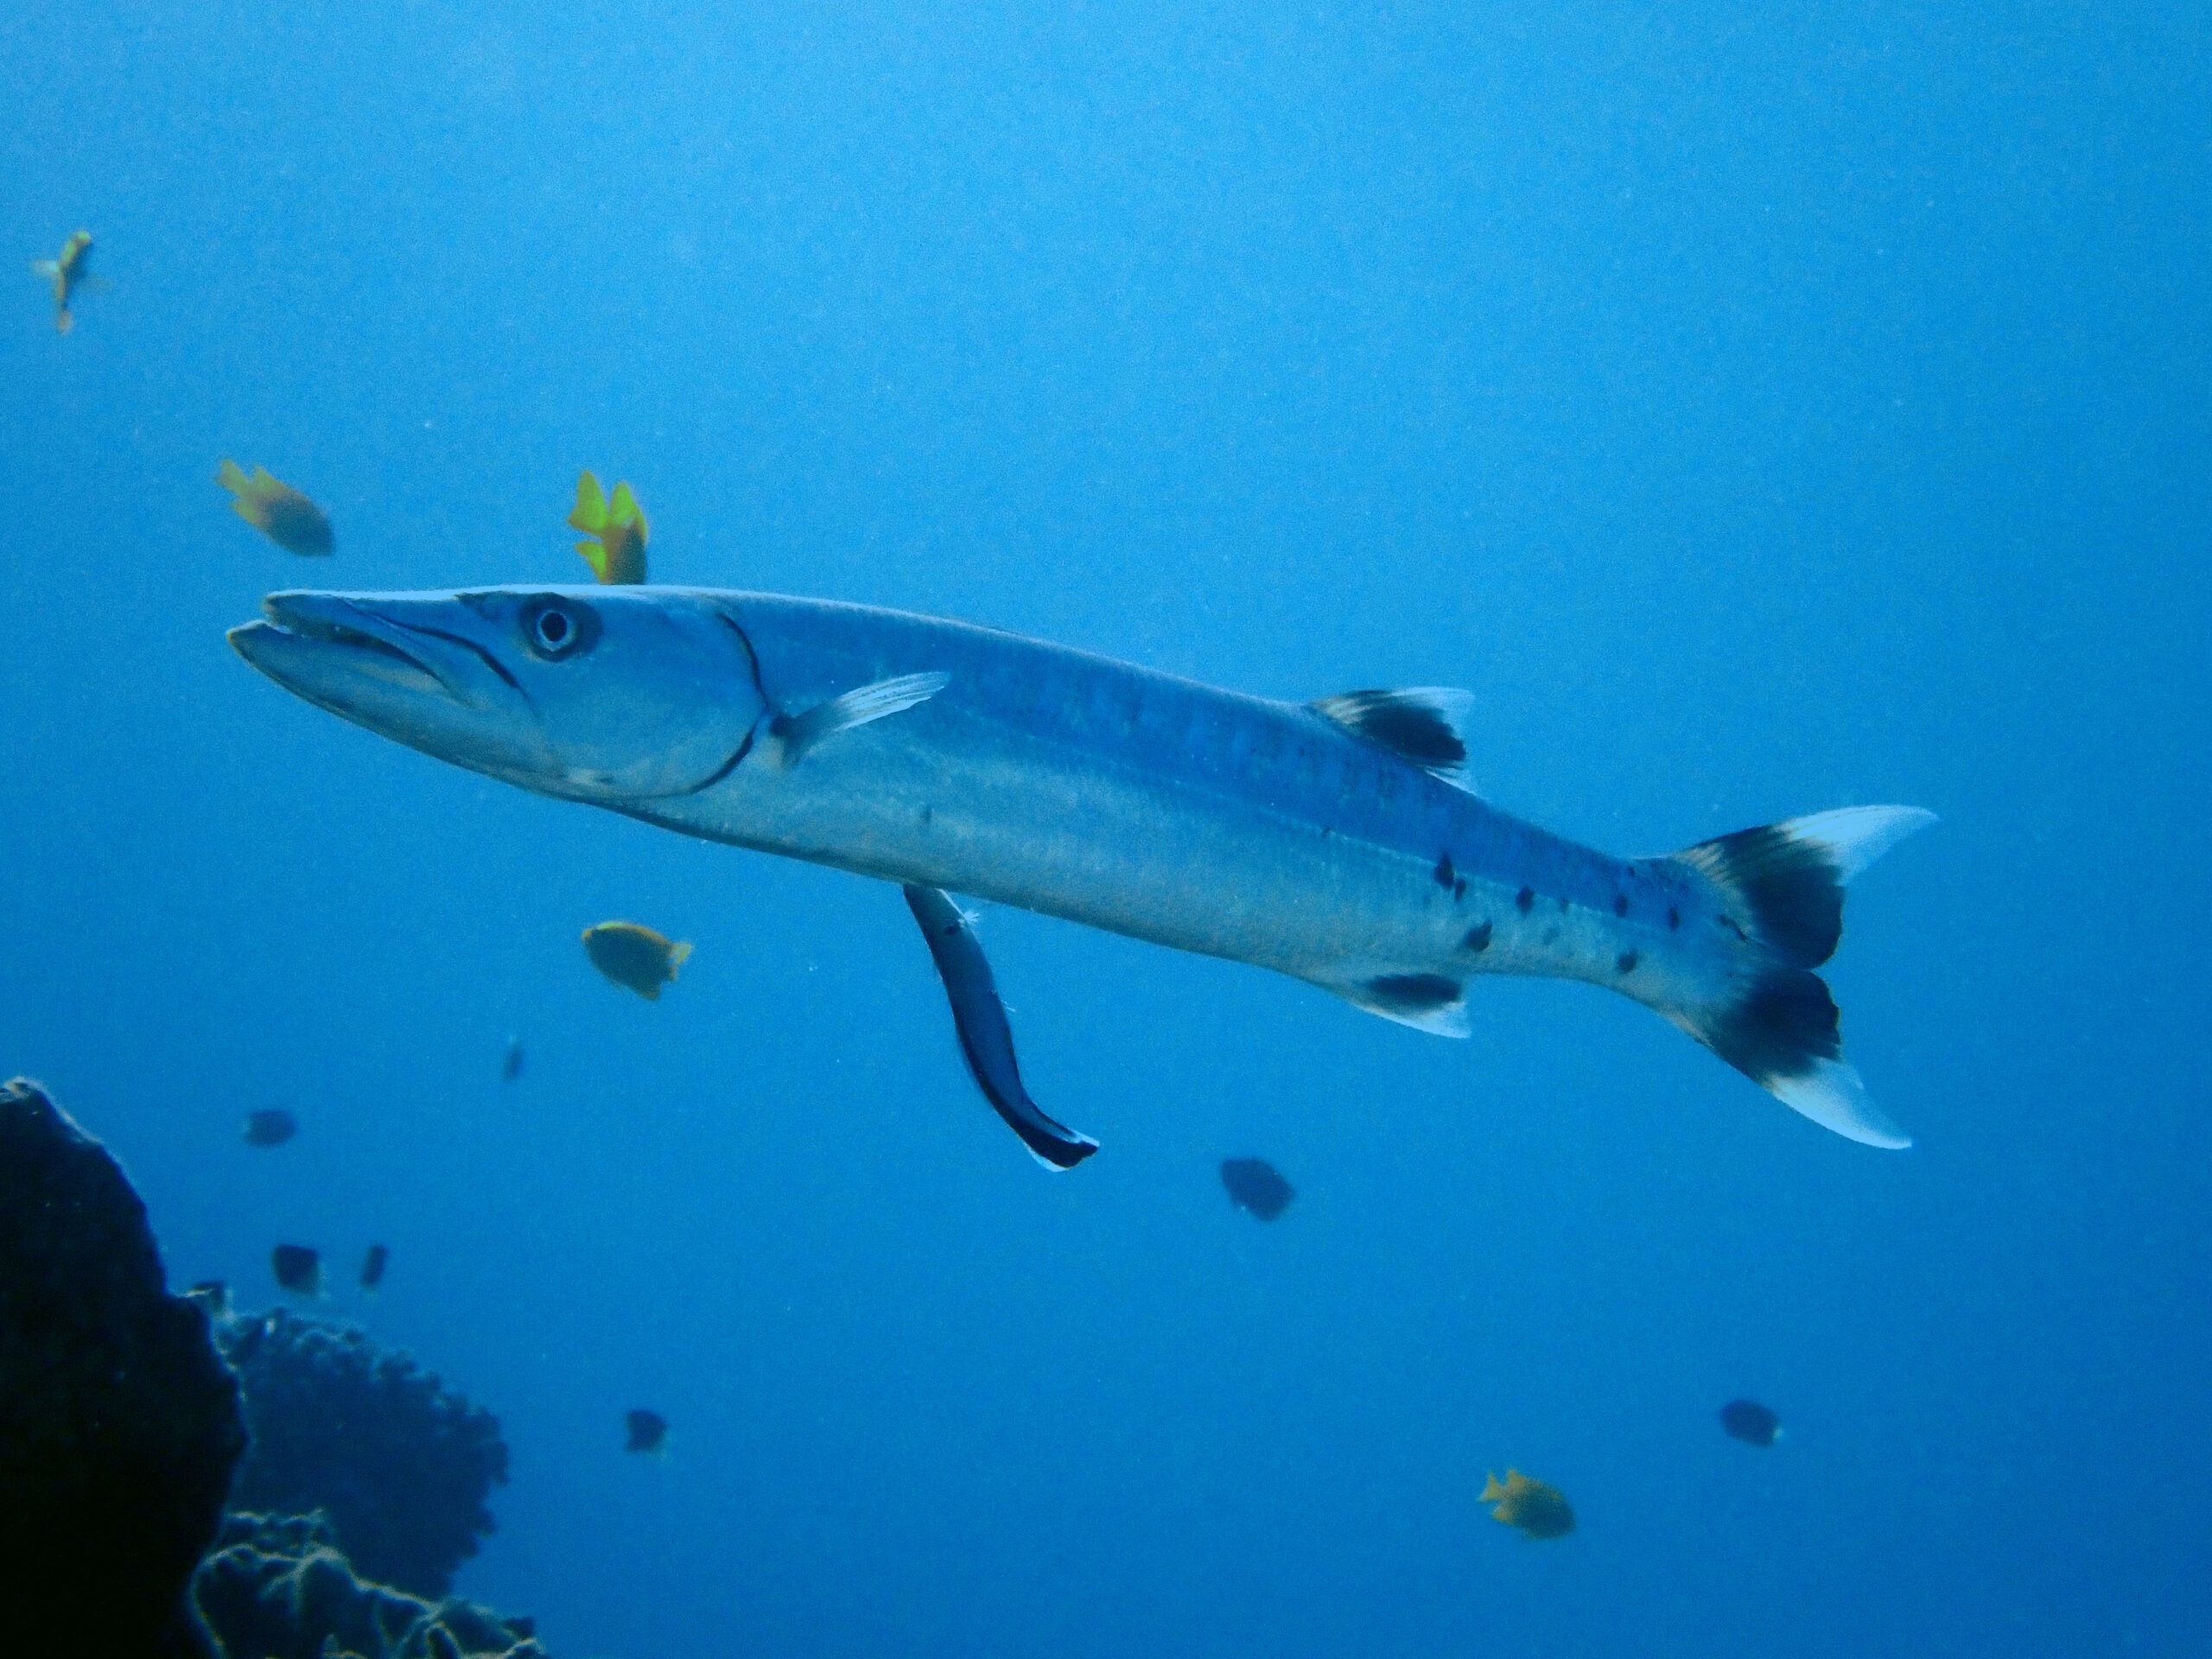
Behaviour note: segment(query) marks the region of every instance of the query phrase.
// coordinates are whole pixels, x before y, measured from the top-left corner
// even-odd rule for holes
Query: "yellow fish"
[[[569,526],[597,539],[578,543],[577,550],[591,566],[599,583],[628,585],[641,584],[646,582],[645,547],[648,536],[647,520],[626,480],[617,482],[611,502],[602,496],[599,480],[588,468],[579,476],[576,505],[566,521]]]
[[[67,240],[57,259],[33,261],[31,268],[35,275],[52,283],[56,305],[56,331],[66,334],[73,328],[74,319],[69,304],[75,289],[89,277],[89,257],[93,239],[90,232],[80,229]]]
[[[223,460],[215,480],[233,493],[232,511],[284,550],[305,556],[326,556],[334,552],[334,535],[328,519],[310,499],[257,467],[250,480],[235,461]]]
[[[1495,1504],[1492,1517],[1502,1523],[1518,1527],[1529,1539],[1552,1539],[1573,1531],[1577,1522],[1571,1506],[1558,1489],[1510,1469],[1503,1484],[1489,1472],[1480,1502]]]
[[[693,950],[690,942],[672,942],[652,928],[628,922],[607,922],[585,929],[581,938],[591,963],[607,979],[649,1000],[658,1000],[663,984],[674,982],[677,969]]]

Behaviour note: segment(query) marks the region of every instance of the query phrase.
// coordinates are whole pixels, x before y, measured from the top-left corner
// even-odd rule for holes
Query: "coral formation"
[[[278,1517],[240,1512],[227,1516],[218,1547],[201,1567],[194,1588],[198,1610],[230,1659],[470,1659],[476,1656],[499,1656],[500,1659],[544,1659],[528,1618],[503,1620],[480,1606],[456,1599],[429,1602],[357,1578],[325,1516]]]
[[[340,1546],[363,1575],[417,1595],[443,1596],[459,1564],[477,1552],[479,1536],[493,1529],[486,1502],[491,1484],[506,1479],[507,1451],[493,1414],[446,1388],[405,1354],[382,1349],[359,1330],[308,1319],[278,1310],[225,1320],[216,1326],[217,1341],[239,1376],[252,1442],[231,1494],[237,1508],[283,1514],[326,1511]]]
[[[206,1314],[193,1300],[169,1296],[143,1205],[108,1152],[60,1111],[37,1085],[19,1078],[0,1087],[0,1653],[101,1655],[105,1659],[205,1654],[205,1640],[187,1609],[183,1592],[200,1556],[215,1535],[232,1472],[245,1440],[235,1381],[211,1346]]]

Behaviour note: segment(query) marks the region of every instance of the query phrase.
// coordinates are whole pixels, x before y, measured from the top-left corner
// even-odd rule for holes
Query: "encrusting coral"
[[[481,1606],[457,1599],[428,1601],[357,1578],[323,1515],[283,1518],[236,1511],[226,1517],[217,1548],[202,1565],[194,1589],[200,1616],[233,1659],[545,1659],[527,1618],[502,1620]]]

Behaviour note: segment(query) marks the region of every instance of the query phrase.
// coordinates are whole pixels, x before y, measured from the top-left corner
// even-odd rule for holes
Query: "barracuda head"
[[[541,793],[613,806],[696,791],[728,772],[748,750],[766,709],[750,647],[735,621],[707,596],[675,590],[573,587],[391,594],[276,593],[264,601],[264,620],[234,628],[227,638],[247,662],[302,699],[422,752]]]

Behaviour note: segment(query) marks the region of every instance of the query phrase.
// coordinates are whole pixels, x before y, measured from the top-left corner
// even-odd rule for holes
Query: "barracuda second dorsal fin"
[[[1319,699],[1308,705],[1313,711],[1353,735],[1408,761],[1442,780],[1470,793],[1478,792],[1465,769],[1469,752],[1463,729],[1471,714],[1474,700],[1471,692],[1450,688],[1425,687],[1356,691]]]

